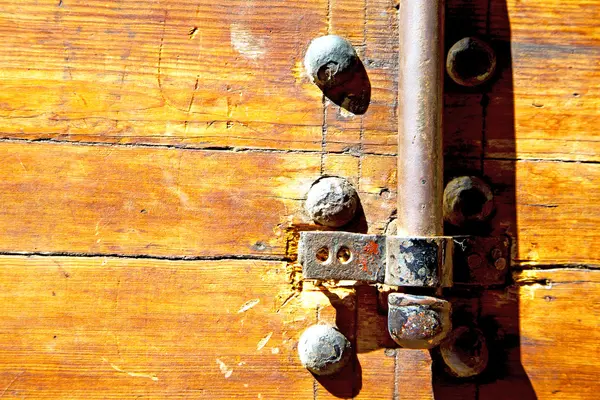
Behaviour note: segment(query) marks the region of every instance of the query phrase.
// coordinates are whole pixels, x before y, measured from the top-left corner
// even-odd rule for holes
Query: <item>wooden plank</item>
[[[557,264],[562,263],[600,265],[600,215],[598,211],[600,198],[600,164],[541,161],[499,161],[487,160],[485,164],[486,173],[490,178],[496,191],[495,198],[497,214],[493,222],[498,232],[506,231],[516,239],[515,263],[522,265]]]
[[[3,0],[0,4],[0,31],[6,39],[0,45],[0,76],[4,89],[0,95],[0,115],[4,120],[1,136],[5,138],[49,139],[67,141],[162,144],[197,147],[240,147],[315,150],[321,147],[322,108],[320,91],[309,82],[301,68],[304,51],[310,40],[326,30],[326,0],[312,0],[307,2],[279,1],[236,1],[200,3],[172,1],[127,0],[118,2],[71,0],[37,2],[25,1],[16,4]]]
[[[499,50],[500,80],[491,88],[486,122],[488,147],[486,153],[488,157],[548,159],[587,161],[598,161],[600,152],[600,137],[597,130],[600,101],[600,33],[597,22],[600,17],[600,8],[596,0],[583,0],[572,3],[555,0],[540,2],[529,0],[509,0],[491,3],[490,33]]]
[[[452,298],[454,325],[476,323],[486,336],[490,357],[487,369],[482,375],[471,379],[459,379],[448,377],[442,362],[434,373],[435,399],[462,399],[466,400],[487,399],[509,400],[518,398],[522,400],[565,399],[593,399],[599,388],[597,380],[600,369],[597,360],[600,353],[598,326],[600,311],[597,306],[600,295],[600,270],[555,268],[548,270],[526,270],[513,273],[514,284],[504,289],[489,289],[478,293],[473,291],[465,292],[455,291]]]
[[[508,355],[513,369],[522,362],[525,376],[508,379],[481,385],[479,389],[479,398],[491,398],[497,393],[504,393],[524,399],[536,398],[541,399],[559,398],[564,399],[594,399],[599,389],[597,378],[600,371],[597,361],[600,357],[600,336],[599,329],[600,311],[597,306],[600,299],[600,271],[590,270],[554,269],[542,271],[527,270],[515,274],[516,287],[503,293],[489,292],[484,304],[483,317],[495,318],[501,325],[501,334],[505,337],[520,337],[520,347],[515,347]],[[532,389],[537,397],[519,395],[519,388],[530,394]],[[517,320],[509,310],[518,309]]]
[[[0,306],[3,323],[0,329],[0,387],[7,398],[96,399],[142,397],[150,399],[181,398],[313,398],[313,378],[297,361],[296,347],[299,334],[306,326],[315,323],[315,307],[328,308],[328,299],[317,292],[285,302],[291,292],[285,264],[280,262],[250,261],[225,261],[191,262],[110,258],[20,257],[1,257],[0,262]]]
[[[348,314],[339,314],[341,303],[353,310],[354,295],[345,288],[333,291],[339,301],[310,286],[299,292],[289,287],[290,271],[285,263],[266,261],[179,261],[100,257],[20,257],[2,256],[0,260],[0,301],[3,324],[0,330],[0,387],[8,397],[71,398],[115,398],[131,396],[150,398],[259,398],[313,398],[316,383],[318,398],[328,398],[333,393],[302,369],[296,357],[296,342],[302,330],[317,321],[317,309],[322,322],[332,322],[331,317],[353,324]],[[479,383],[479,394],[487,396],[505,389],[514,394],[524,378],[540,400],[559,395],[565,399],[592,398],[597,389],[598,365],[592,362],[600,356],[598,323],[600,312],[596,306],[600,297],[600,271],[557,269],[519,272],[514,276],[517,285],[505,291],[488,291],[483,294],[481,318],[494,318],[503,338],[520,337],[520,345],[508,352],[509,359],[522,364],[526,375]],[[385,331],[376,329],[386,318],[376,311],[375,289],[365,287],[357,297],[365,304],[358,310],[358,357],[362,371],[358,398],[431,398],[428,354],[418,351],[389,349]]]
[[[0,198],[4,206],[0,214],[1,225],[0,252],[62,252],[77,253],[198,257],[232,255],[236,257],[253,256],[282,258],[286,253],[287,239],[285,231],[293,225],[305,226],[310,223],[303,210],[303,199],[310,186],[320,175],[320,154],[301,153],[199,151],[113,146],[69,146],[44,143],[3,143],[0,147],[3,175],[10,178],[0,182]],[[361,195],[367,228],[374,232],[382,232],[394,208],[393,197],[380,195],[371,185]],[[395,165],[394,157],[371,156],[373,161],[363,173],[368,182],[381,176],[389,176]],[[357,181],[358,171],[349,167],[350,163],[344,162],[331,166],[331,171]],[[352,161],[353,156],[338,156]]]
[[[332,289],[328,292],[310,285],[299,288],[290,283],[297,281],[296,270],[282,262],[249,260],[181,261],[102,257],[38,257],[1,256],[0,263],[0,312],[3,322],[0,333],[0,391],[10,398],[30,397],[59,398],[120,398],[134,396],[149,398],[295,398],[299,399],[328,398],[390,398],[394,390],[395,358],[359,346],[358,381],[352,372],[345,380],[339,377],[314,380],[313,376],[302,368],[297,357],[297,343],[302,330],[315,323],[335,323],[354,342],[356,338],[356,296],[353,289]],[[376,343],[363,331],[360,341]],[[380,373],[390,381],[384,388]]]
[[[600,271],[555,269],[547,271],[524,271],[518,274],[515,280],[523,285],[520,289],[520,326],[522,341],[521,355],[524,367],[539,398],[559,397],[563,399],[592,399],[597,397],[600,353],[600,292]]]
[[[370,76],[373,92],[370,110],[364,117],[350,117],[333,106],[328,115],[327,141],[329,151],[360,151],[395,154],[395,77],[398,69],[395,54],[395,9],[386,2],[370,2],[365,9],[352,3],[312,0],[308,2],[254,2],[197,4],[172,2],[124,1],[115,6],[72,0],[40,5],[21,1],[18,8],[6,0],[1,2],[4,38],[0,61],[4,91],[0,95],[0,115],[5,121],[1,132],[4,138],[46,139],[76,141],[160,144],[196,147],[238,147],[319,150],[322,146],[323,111],[320,91],[309,83],[302,69],[303,51],[312,38],[329,31],[349,37],[357,46]],[[502,76],[490,91],[486,120],[488,157],[598,160],[598,141],[595,124],[600,94],[599,75],[600,56],[595,25],[599,12],[594,1],[580,1],[576,7],[558,2],[493,2],[488,35],[499,47],[501,65],[512,64],[498,72]],[[462,101],[446,96],[453,113],[447,116],[449,147],[476,150],[479,139],[462,131],[480,117],[472,105],[478,97],[465,95],[474,101]],[[449,22],[455,25],[459,15],[468,15],[471,22],[458,30],[466,35],[487,35],[487,6],[456,1],[449,2]],[[536,18],[547,30],[530,23]],[[271,107],[275,95],[279,107]],[[506,43],[511,38],[512,53]]]

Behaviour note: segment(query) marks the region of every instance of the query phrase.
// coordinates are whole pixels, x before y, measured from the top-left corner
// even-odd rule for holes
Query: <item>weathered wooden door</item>
[[[488,40],[498,53],[498,76],[484,89],[465,90],[447,81],[445,97],[446,177],[469,173],[484,176],[494,187],[496,208],[492,232],[512,235],[515,244],[511,285],[463,294],[459,304],[492,332],[493,363],[482,377],[464,381],[448,378],[427,351],[397,349],[388,336],[374,286],[332,289],[330,295],[302,281],[295,248],[298,231],[315,228],[303,211],[303,199],[313,180],[326,173],[346,177],[358,189],[363,209],[362,231],[381,233],[394,218],[396,189],[397,82],[398,68],[397,4],[390,0],[217,0],[213,1],[137,0],[0,0],[0,117],[2,122],[0,204],[0,398],[85,399],[323,399],[332,397],[378,399],[597,399],[600,351],[600,139],[598,135],[600,94],[600,2],[595,0],[553,1],[515,0],[447,0],[447,43],[467,35]],[[328,101],[307,79],[301,63],[309,40],[329,32],[344,36],[354,44],[367,70],[372,92],[368,112],[356,117]],[[300,333],[311,324],[334,321],[353,342],[357,356],[347,374],[317,380],[298,363],[296,348]]]

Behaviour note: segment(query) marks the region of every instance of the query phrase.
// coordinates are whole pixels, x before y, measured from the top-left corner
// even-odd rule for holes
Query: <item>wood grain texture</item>
[[[2,2],[1,28],[5,32],[0,61],[4,91],[0,96],[0,115],[10,123],[3,126],[2,137],[96,142],[164,144],[195,147],[219,146],[319,150],[323,145],[322,129],[326,128],[326,143],[329,151],[359,150],[395,154],[395,77],[397,73],[395,9],[389,2],[381,0],[364,5],[340,1],[278,2],[276,7],[278,18],[271,18],[271,2],[236,2],[208,4],[122,1],[110,7],[76,0],[38,4],[19,2],[19,8],[7,1]],[[499,71],[508,74],[491,90],[488,124],[505,124],[514,117],[515,132],[508,137],[499,130],[489,132],[487,157],[598,160],[596,125],[600,97],[599,72],[600,58],[597,3],[587,0],[576,3],[520,1],[493,2],[487,26],[487,5],[449,1],[449,20],[468,17],[469,34],[489,36],[500,44],[510,40],[512,68]],[[308,82],[301,65],[304,50],[312,38],[328,32],[345,35],[357,46],[370,77],[374,92],[369,114],[355,119],[332,107],[324,121],[319,91]],[[453,135],[454,129],[446,129],[453,147],[475,138]],[[467,103],[462,107],[468,116],[472,108]],[[446,103],[455,107],[455,100],[448,98]],[[514,137],[520,142],[515,154]]]
[[[506,50],[510,50],[512,68],[503,68],[500,72],[501,77],[489,94],[487,126],[493,126],[487,137],[486,157],[596,161],[600,159],[600,136],[597,129],[600,109],[600,32],[597,22],[600,17],[600,8],[595,0],[583,0],[575,2],[521,0],[491,1],[489,29],[488,35],[496,41],[502,57],[507,58]],[[505,129],[513,129],[511,120],[514,116],[514,133],[507,133]],[[506,64],[507,60],[499,59],[500,63]]]
[[[490,293],[490,300],[484,314],[498,316],[503,314],[499,310],[506,306],[505,301],[519,301],[519,322],[499,319],[507,335],[514,333],[515,328],[519,329],[521,345],[520,350],[521,362],[535,392],[539,399],[594,399],[597,394],[598,361],[600,357],[600,309],[600,271],[568,269],[553,269],[542,271],[530,270],[516,273],[514,277],[518,290],[514,292],[510,290],[497,297]],[[503,388],[510,391],[510,382],[480,388],[481,399]]]
[[[304,327],[316,322],[315,309],[319,303],[317,292],[303,305],[299,297],[283,304],[289,293],[285,263],[248,261],[182,262],[108,258],[4,257],[0,259],[0,296],[2,323],[0,330],[0,392],[7,398],[77,399],[82,398],[209,398],[313,398],[313,378],[300,365],[296,358],[297,338]],[[327,297],[320,295],[321,307],[327,308]]]
[[[362,370],[358,398],[392,398],[431,399],[428,354],[420,351],[385,349],[385,338],[373,328],[386,319],[377,312],[374,288],[361,288],[355,301],[351,290],[335,289],[336,302],[317,288],[307,287],[290,298],[289,273],[285,263],[265,261],[183,261],[124,259],[105,257],[0,257],[0,299],[3,324],[0,330],[0,388],[7,398],[126,398],[140,396],[147,398],[261,398],[313,398],[314,382],[296,360],[297,339],[304,328],[317,321],[334,323],[342,304],[351,312],[359,304],[357,326],[348,317],[344,328],[357,329],[358,357]],[[516,285],[504,291],[484,292],[482,316],[495,318],[504,336],[520,335],[520,352],[508,355],[519,357],[538,398],[591,399],[595,392],[597,367],[592,361],[600,356],[598,330],[600,290],[600,271],[555,269],[541,271],[527,270],[515,274]],[[515,390],[519,381],[501,380],[479,385],[479,394],[491,397],[497,390]],[[318,398],[336,397],[317,382]],[[509,311],[517,307],[520,319],[514,320]]]
[[[598,164],[530,161],[485,161],[485,168],[494,178],[498,214],[493,222],[499,231],[508,231],[516,240],[515,264],[519,265],[558,264],[582,264],[594,267],[600,265],[600,213],[598,212],[600,196],[600,169]]]
[[[319,149],[321,140],[322,110],[319,90],[309,83],[300,68],[304,50],[310,40],[325,30],[326,2],[321,0],[305,2],[258,2],[230,1],[221,3],[162,1],[121,1],[117,2],[53,1],[41,2],[0,2],[0,28],[7,39],[1,45],[0,69],[4,90],[0,97],[0,115],[11,124],[3,124],[2,137],[34,138],[73,141],[162,144],[197,147],[222,146],[297,149]]]
[[[319,154],[255,152],[191,151],[134,147],[68,146],[58,144],[4,143],[0,147],[0,158],[5,160],[3,174],[11,177],[0,183],[0,197],[5,205],[0,214],[3,220],[0,250],[6,252],[66,252],[77,253],[199,257],[231,255],[237,257],[250,255],[282,258],[286,253],[285,230],[293,224],[305,224],[309,222],[303,211],[302,201],[311,184],[320,176],[320,158]],[[366,163],[371,167],[362,173],[366,188],[362,196],[362,204],[368,225],[375,231],[382,231],[393,210],[393,195],[380,196],[380,191],[389,186],[382,179],[396,162],[393,157],[369,156]],[[358,181],[358,171],[346,168],[350,163],[342,162],[329,165],[329,171]],[[338,156],[339,159],[354,159],[350,156]]]
[[[396,192],[397,21],[394,1],[309,0],[302,2],[264,0],[197,2],[159,1],[0,0],[0,83],[0,147],[1,171],[0,252],[92,255],[100,257],[0,257],[0,398],[298,398],[433,399],[431,361],[425,352],[393,349],[373,288],[342,289],[329,296],[319,288],[298,285],[297,265],[281,262],[290,256],[290,231],[315,228],[302,212],[302,199],[314,179],[323,174],[346,176],[359,190],[366,223],[351,228],[380,234],[393,216]],[[495,82],[480,94],[448,85],[445,97],[445,151],[449,174],[465,169],[487,175],[495,188],[498,213],[494,221],[497,230],[516,236],[515,262],[522,268],[560,263],[598,265],[600,219],[597,209],[600,150],[597,130],[600,99],[599,1],[593,0],[571,2],[522,0],[490,1],[448,0],[449,35],[478,35],[490,40],[498,51],[500,68]],[[598,350],[598,271],[528,270],[515,275],[516,287],[484,294],[482,314],[499,320],[503,332],[521,338],[507,357],[525,370],[485,385],[463,384],[464,394],[450,398],[492,398],[528,381],[539,399],[595,399]],[[301,61],[310,39],[329,32],[348,37],[356,47],[368,73],[373,91],[367,114],[355,117],[329,102],[306,78]],[[299,366],[294,346],[303,328],[315,322],[337,323],[353,342],[359,354],[342,380],[316,380]],[[27,143],[36,139],[61,143]],[[203,258],[246,258],[207,261]]]

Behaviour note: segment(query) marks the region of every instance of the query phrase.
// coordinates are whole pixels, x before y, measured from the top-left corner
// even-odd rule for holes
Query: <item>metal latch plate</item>
[[[383,283],[394,286],[445,287],[457,284],[485,286],[505,284],[508,267],[510,241],[504,236],[492,237],[459,236],[453,237],[413,238],[379,235],[369,235],[335,231],[309,231],[301,232],[299,246],[299,259],[303,267],[304,279],[333,280],[351,280],[372,283]]]

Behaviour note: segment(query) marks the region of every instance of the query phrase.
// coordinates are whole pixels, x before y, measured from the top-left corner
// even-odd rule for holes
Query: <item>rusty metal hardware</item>
[[[348,339],[335,327],[328,325],[313,325],[303,332],[300,338],[298,345],[298,349],[299,357],[303,366],[316,375],[330,375],[337,372],[343,368],[351,358],[351,345]]]
[[[443,85],[443,22],[444,0],[403,0],[399,2],[400,58],[399,72],[398,117],[398,218],[397,223],[399,236],[420,237],[439,236],[443,234],[442,207],[443,177],[442,127]]]
[[[505,284],[507,278],[510,241],[506,236],[492,237],[460,236],[427,238],[405,238],[397,236],[369,235],[344,232],[334,232],[309,231],[301,232],[298,251],[304,279],[325,280],[347,280],[407,287],[428,287],[432,288],[464,285],[484,287]]]
[[[507,275],[510,243],[505,237],[444,236],[444,221],[460,226],[472,221],[485,221],[493,212],[493,195],[486,183],[474,177],[461,177],[451,181],[444,193],[443,181],[442,122],[444,64],[443,60],[444,0],[404,0],[399,3],[399,41],[400,55],[398,85],[398,173],[397,236],[372,235],[343,232],[300,232],[299,256],[305,279],[328,280],[349,280],[403,287],[403,293],[389,293],[388,298],[388,332],[395,342],[404,347],[417,348],[430,348],[440,345],[452,330],[450,302],[434,296],[442,293],[441,288],[460,284],[490,286],[504,283]],[[346,79],[344,74],[358,59],[352,45],[338,37],[323,37],[312,42],[306,54],[305,66],[313,82],[322,88],[338,84]],[[457,83],[471,86],[488,80],[495,67],[495,57],[490,47],[474,38],[466,38],[453,47],[448,57],[448,73]],[[486,354],[466,351],[463,358],[454,356],[456,346],[449,340],[443,349],[457,376],[466,376],[473,371],[480,371]],[[462,76],[472,72],[465,63],[466,57],[475,53],[484,56],[487,66],[485,73],[476,68],[471,76]],[[332,196],[319,195],[319,201],[332,200],[331,209],[339,209],[340,197],[331,186]],[[429,290],[430,296],[409,294],[410,289],[420,287],[422,292]],[[466,333],[459,329],[450,339],[462,338]],[[310,215],[316,222],[327,225],[314,215]],[[470,359],[471,355],[482,356],[478,360]],[[311,214],[312,205],[307,204],[307,211]]]
[[[388,331],[395,342],[406,348],[432,348],[440,344],[450,331],[451,326],[450,317],[450,303],[434,297],[424,296],[416,296],[403,293],[391,293],[388,297]]]
[[[340,227],[350,222],[353,218],[356,212],[359,201],[357,192],[349,182],[344,178],[331,176],[324,176],[317,180],[311,187],[307,195],[305,205],[305,209],[313,221],[321,225],[332,227]]]
[[[454,236],[454,255],[453,274],[455,284],[484,287],[505,285],[507,281],[508,269],[508,260],[510,260],[510,239],[506,236],[483,237],[471,236]]]
[[[299,244],[299,259],[303,267],[304,279],[339,280],[353,280],[371,283],[383,283],[393,286],[435,287],[450,286],[451,282],[453,246],[452,237],[422,238],[406,238],[393,236],[369,235],[341,232],[301,232]]]
[[[471,176],[462,176],[453,179],[447,184],[443,194],[443,208],[444,220],[456,226],[463,226],[469,223],[485,222],[490,217],[494,209],[493,196],[491,189],[484,181],[479,178]]]
[[[327,35],[312,40],[307,49],[304,61],[304,66],[309,79],[322,91],[326,98],[342,108],[353,114],[358,115],[364,114],[369,107],[371,96],[371,84],[366,70],[355,49],[349,41],[337,35]]]
[[[322,88],[326,88],[339,85],[350,79],[353,67],[358,63],[358,56],[353,46],[348,40],[336,35],[329,35],[315,38],[310,44],[306,52],[304,62],[306,71],[313,83]]]
[[[486,43],[478,38],[470,37],[465,37],[454,44],[449,50],[446,63],[446,69],[451,79],[458,84],[467,87],[472,87],[480,85],[488,81],[494,74],[496,67],[496,56],[494,50]]]
[[[453,330],[441,344],[439,348],[442,357],[450,374],[460,378],[466,378],[478,375],[484,371],[488,364],[489,358],[489,353],[485,337],[481,330],[472,327],[460,326]]]

